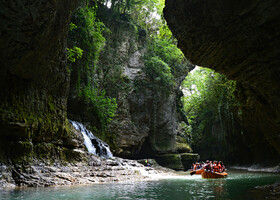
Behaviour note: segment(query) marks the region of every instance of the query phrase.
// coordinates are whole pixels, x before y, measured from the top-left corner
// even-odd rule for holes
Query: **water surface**
[[[160,177],[160,180],[129,183],[95,184],[97,185],[83,186],[68,186],[60,187],[38,188],[30,188],[11,190],[0,190],[0,199],[7,199],[11,200],[17,199],[40,200],[62,199],[65,200],[89,199],[104,200],[118,199],[131,200],[139,199],[140,200],[178,200],[182,199],[186,200],[191,199],[249,199],[262,199],[264,198],[263,194],[254,192],[253,188],[256,186],[260,186],[275,183],[275,181],[280,180],[280,175],[278,174],[251,172],[236,170],[230,170],[228,178],[222,179],[201,179],[201,175],[196,175],[192,176],[183,174],[183,175],[176,177]]]

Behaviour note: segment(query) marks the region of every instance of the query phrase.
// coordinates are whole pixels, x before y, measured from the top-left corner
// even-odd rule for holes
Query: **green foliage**
[[[105,0],[103,5],[106,5],[111,8],[114,14],[113,16],[118,18],[119,17],[123,20],[132,20],[135,22],[141,27],[145,29],[150,33],[154,32],[155,33],[162,24],[163,19],[162,14],[163,8],[165,4],[165,0],[110,0]]]
[[[77,27],[74,23],[70,22],[69,29],[71,31],[77,28]]]
[[[173,75],[175,75],[179,72],[186,71],[189,69],[188,65],[190,64],[189,63],[181,51],[174,42],[168,38],[172,36],[170,36],[167,38],[165,38],[160,35],[153,37],[148,49],[148,54],[159,57],[166,63],[170,66]]]
[[[205,110],[207,113],[207,108],[216,110],[218,113],[218,106],[222,104],[230,104],[231,106],[238,105],[234,95],[236,85],[236,81],[229,80],[223,75],[216,73],[212,70],[205,68],[198,67],[193,72],[189,74],[183,83],[182,87],[184,88],[185,95],[183,99],[184,104],[184,108],[188,116],[189,120],[193,120],[195,118],[199,115],[201,115],[200,111]]]
[[[172,33],[166,23],[164,24],[163,25],[159,27],[159,31],[158,35],[159,39],[164,39],[170,41],[168,40],[172,40],[175,44],[176,42],[176,41],[173,36]]]
[[[175,83],[175,79],[177,74],[183,71],[187,72],[189,68],[188,67],[188,63],[181,51],[177,47],[172,41],[164,38],[160,38],[157,36],[155,36],[150,39],[149,43],[148,48],[145,55],[145,67],[143,70],[149,78],[152,83],[152,86],[155,92],[163,92],[168,95],[174,89]]]
[[[83,89],[79,95],[84,98],[87,102],[89,106],[88,108],[88,112],[93,113],[98,116],[98,119],[101,125],[103,130],[104,130],[115,115],[115,114],[117,107],[116,99],[107,97],[105,92],[103,89],[100,93],[97,88],[87,87]]]
[[[170,93],[173,88],[174,84],[175,84],[173,75],[171,73],[170,67],[163,61],[157,56],[155,57],[148,57],[145,63],[145,67],[143,71],[147,74],[153,83],[153,86],[155,90],[160,91],[164,91],[168,94]]]
[[[67,59],[71,62],[75,62],[77,58],[78,59],[81,58],[83,54],[83,50],[78,47],[74,46],[73,48],[67,48]]]
[[[181,122],[180,121],[179,126],[181,130],[179,133],[179,136],[189,139],[190,137],[191,139],[192,127],[191,125],[187,125],[185,122]]]
[[[192,127],[192,143],[197,146],[205,146],[210,145],[220,140],[222,143],[225,138],[223,136],[219,138],[217,132],[212,128],[214,123],[218,124],[215,129],[219,129],[222,133],[219,134],[224,134],[222,121],[226,118],[228,118],[228,120],[232,120],[232,111],[237,109],[240,106],[234,95],[236,88],[236,82],[228,79],[223,75],[216,73],[209,69],[198,67],[188,75],[182,85],[185,94],[183,98],[184,109],[188,117],[189,122]]]
[[[80,46],[78,47],[84,50],[83,60],[81,59],[82,68],[84,72],[89,73],[93,71],[98,60],[99,55],[103,48],[105,44],[105,39],[102,34],[108,30],[103,23],[96,19],[96,11],[97,7],[85,7],[83,8],[79,8],[73,16],[70,24],[69,41],[70,41],[69,46],[73,46],[75,47]]]
[[[86,105],[86,116],[93,124],[101,128],[100,132],[104,132],[108,124],[115,115],[116,109],[117,108],[116,99],[107,97],[104,88],[100,87],[95,79],[95,72],[100,53],[104,48],[106,40],[103,35],[105,32],[110,33],[109,29],[101,22],[96,18],[96,14],[97,6],[93,6],[88,2],[85,6],[81,7],[76,11],[71,20],[68,40],[69,42],[68,46],[75,46],[72,48],[68,48],[68,58],[71,63],[70,66],[72,69],[72,77],[75,81],[74,82],[76,90],[71,92],[76,93],[72,96],[78,96]],[[77,58],[81,58],[76,62],[75,62]]]
[[[78,96],[87,104],[90,115],[92,121],[98,122],[104,128],[110,121],[116,111],[116,100],[108,97],[109,96],[117,97],[121,91],[125,91],[133,86],[129,79],[123,76],[123,63],[127,62],[125,57],[118,59],[114,58],[117,56],[115,48],[119,47],[118,41],[115,41],[115,35],[119,36],[123,33],[122,27],[115,28],[113,23],[119,24],[129,30],[133,25],[133,29],[131,38],[135,38],[143,44],[147,38],[147,49],[144,57],[145,67],[143,70],[147,78],[142,85],[147,86],[153,90],[156,99],[164,94],[168,96],[173,91],[177,75],[188,72],[189,64],[180,50],[176,47],[176,42],[166,24],[162,16],[162,12],[164,5],[164,0],[115,0],[103,2],[104,4],[111,2],[111,9],[109,13],[115,18],[104,17],[113,24],[111,28],[114,32],[111,37],[109,29],[100,21],[96,17],[96,6],[90,7],[88,5],[92,6],[92,2],[88,2],[87,6],[78,9],[73,16],[70,24],[69,39],[69,48],[78,47],[83,50],[83,56],[74,63],[70,63],[72,69],[71,79],[75,81],[76,94],[70,96]],[[136,41],[131,39],[129,52],[136,52],[134,51],[142,45],[133,44]],[[105,52],[101,60],[99,57],[101,50]],[[106,47],[104,35],[108,38],[114,41],[108,40]],[[109,9],[104,9],[103,15]],[[69,57],[75,58],[75,54]],[[123,22],[119,23],[120,19]]]

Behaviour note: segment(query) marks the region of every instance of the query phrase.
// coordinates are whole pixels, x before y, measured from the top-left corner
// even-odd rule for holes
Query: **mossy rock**
[[[176,152],[181,153],[191,153],[192,151],[192,149],[187,142],[186,138],[180,136],[176,136],[176,143],[175,148]]]
[[[177,141],[175,148],[176,152],[181,153],[187,153],[192,152],[192,150],[190,146],[186,143],[178,143]]]
[[[54,147],[54,145],[50,143],[39,143],[34,146],[34,152],[36,157],[41,160],[48,160],[52,159],[52,154]]]
[[[9,156],[11,159],[13,163],[26,163],[30,162],[32,158],[33,144],[29,141],[18,141],[14,142],[10,142],[9,147],[10,149]]]
[[[165,155],[161,155],[156,157],[156,160],[161,166],[176,170],[184,170],[184,166],[182,165],[181,158],[180,154],[167,154]]]
[[[181,162],[184,167],[185,170],[191,169],[190,168],[193,162],[195,162],[199,160],[200,159],[200,155],[195,153],[185,153],[181,154]]]

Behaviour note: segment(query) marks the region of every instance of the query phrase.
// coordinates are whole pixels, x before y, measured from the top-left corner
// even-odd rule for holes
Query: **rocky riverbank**
[[[166,168],[161,167],[156,164],[148,167],[135,160],[131,160],[119,158],[114,158],[105,160],[91,155],[89,163],[87,164],[83,162],[74,163],[70,163],[66,165],[55,163],[52,165],[47,165],[43,163],[34,163],[24,168],[21,166],[12,166],[4,165],[0,166],[0,188],[14,188],[18,186],[23,187],[37,187],[58,186],[71,185],[94,184],[102,183],[123,182],[139,181],[156,179],[157,175],[176,175],[174,171]]]
[[[266,199],[273,199],[271,200],[275,199],[275,200],[279,199],[280,193],[280,183],[278,180],[276,183],[272,185],[268,185],[257,187],[255,189],[256,191],[264,194],[264,197],[266,197]]]
[[[259,197],[256,199],[266,199],[275,200],[279,200],[280,192],[280,183],[278,180],[277,182],[271,185],[260,186],[256,187],[253,189],[247,192],[246,197],[248,197],[249,200],[252,195]]]

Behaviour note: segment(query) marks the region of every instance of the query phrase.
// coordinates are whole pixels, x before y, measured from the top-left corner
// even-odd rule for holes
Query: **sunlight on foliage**
[[[117,107],[116,99],[114,98],[107,97],[105,92],[104,90],[100,91],[99,92],[97,88],[87,87],[86,87],[78,95],[82,97],[89,102],[89,112],[95,113],[103,126],[103,128],[105,128],[115,115],[115,114]]]
[[[103,37],[104,32],[110,33],[109,29],[104,24],[96,18],[97,5],[88,4],[78,9],[73,16],[70,24],[69,33],[69,46],[75,46],[72,48],[68,48],[68,58],[70,62],[75,62],[77,58],[80,58],[78,63],[72,63],[71,67],[74,74],[77,74],[76,91],[76,95],[86,103],[88,107],[88,117],[94,125],[98,121],[103,133],[109,123],[115,115],[117,107],[116,99],[108,97],[104,89],[99,87],[96,82],[94,74],[99,57],[100,53],[104,48],[106,39]]]
[[[238,108],[239,104],[234,94],[236,91],[236,82],[228,79],[223,75],[216,73],[212,70],[205,68],[200,67],[196,67],[186,78],[182,85],[182,87],[184,94],[183,101],[184,105],[184,109],[187,115],[190,124],[192,128],[193,143],[198,144],[204,143],[205,144],[211,139],[209,129],[211,130],[212,125],[218,121],[222,123],[222,121],[225,116],[232,117],[232,112]]]
[[[75,62],[77,58],[78,59],[81,58],[83,54],[83,50],[81,48],[74,46],[76,47],[71,48],[67,48],[67,59],[71,62]]]

